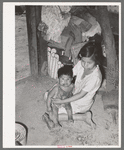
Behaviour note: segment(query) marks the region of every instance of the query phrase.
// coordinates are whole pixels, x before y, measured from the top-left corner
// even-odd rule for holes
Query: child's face
[[[94,61],[89,57],[82,57],[81,62],[82,67],[87,70],[92,70],[95,66],[96,65]]]
[[[63,86],[67,87],[71,85],[72,79],[70,76],[66,75],[61,75],[59,78],[59,83],[62,87]]]

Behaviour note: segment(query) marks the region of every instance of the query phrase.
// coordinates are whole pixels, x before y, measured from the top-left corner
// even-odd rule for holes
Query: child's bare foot
[[[92,112],[90,111],[86,113],[86,117],[85,122],[89,125],[90,125],[92,129],[96,129],[96,125],[94,121],[92,119]]]
[[[48,114],[46,113],[42,116],[42,120],[47,124],[47,126],[50,130],[55,127],[55,125],[53,121],[51,120],[50,119]]]

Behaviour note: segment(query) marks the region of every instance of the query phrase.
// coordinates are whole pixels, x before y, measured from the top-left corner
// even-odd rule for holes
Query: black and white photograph
[[[13,66],[14,73],[4,73],[10,77],[10,86],[13,81],[14,89],[10,88],[10,95],[6,93],[5,87],[3,88],[4,108],[9,109],[11,103],[14,112],[12,122],[13,127],[12,134],[13,134],[12,143],[7,145],[7,139],[2,140],[4,147],[27,148],[33,147],[40,148],[92,148],[119,148],[121,145],[121,31],[121,2],[100,2],[102,3],[94,2],[50,2],[21,2],[5,3],[3,4],[3,26],[5,35],[12,37],[7,34],[11,34],[13,38],[13,45],[9,45],[6,49],[6,45],[3,41],[4,52],[3,50],[3,56],[13,57],[12,61],[8,60],[9,63],[15,63],[9,69]],[[7,136],[7,126],[10,119],[3,117],[3,123],[4,127],[3,138]],[[13,14],[12,19],[7,21],[6,16],[12,13]],[[5,116],[7,114],[11,116],[11,111],[3,114]],[[6,32],[11,30],[11,25],[13,29],[10,33]],[[10,13],[6,8],[11,9]],[[4,37],[3,40],[9,39]],[[12,93],[14,96],[10,98]]]

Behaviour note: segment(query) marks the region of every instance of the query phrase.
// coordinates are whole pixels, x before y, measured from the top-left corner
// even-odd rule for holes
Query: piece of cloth
[[[69,7],[67,6],[63,6],[61,11],[59,10],[61,9],[57,6],[42,6],[42,10],[41,15],[42,13],[41,20],[48,26],[47,35],[47,40],[49,41],[50,39],[56,42],[61,43],[61,38],[60,36],[63,30],[67,25],[68,27],[69,20],[70,22],[71,15],[67,14],[69,15],[65,18],[64,19],[61,13],[62,10],[63,11],[65,8],[68,12],[69,11]]]
[[[67,42],[69,37],[67,36],[65,36],[61,34],[61,43],[58,43],[54,41],[50,40],[48,44],[48,46],[49,46],[62,49],[65,50],[65,46]]]
[[[72,45],[71,50],[72,58],[74,66],[75,65],[77,64],[78,60],[78,58],[77,57],[80,50],[87,42],[81,42],[83,43],[79,43]]]
[[[84,21],[85,20],[91,24],[92,26],[88,31],[84,32],[82,32],[82,41],[88,41],[90,36],[91,37],[92,37],[96,34],[101,34],[101,28],[99,24],[96,20],[97,19],[88,13],[86,13],[84,17]]]
[[[73,94],[74,95],[78,93],[82,90],[88,92],[84,97],[78,100],[71,102],[71,103],[73,114],[81,112],[85,112],[89,110],[91,107],[94,101],[94,99],[93,98],[96,93],[96,92],[99,88],[101,84],[102,78],[102,77],[98,64],[92,73],[86,76],[82,79],[81,78],[84,72],[84,69],[81,64],[81,61],[79,61],[75,66],[73,69],[73,74],[77,76],[76,79],[75,84],[75,88]],[[66,113],[66,111],[62,108],[59,109],[59,114],[62,113]]]
[[[91,24],[83,19],[76,16],[72,16],[70,20],[71,22],[78,26],[81,30],[81,32],[85,32],[89,30],[92,26]]]
[[[65,46],[67,45],[68,39],[70,36],[69,34],[71,30],[73,33],[73,29],[72,31],[69,25],[65,28],[64,28],[60,36],[61,38],[61,42],[59,43],[52,40],[49,40],[49,45],[52,46],[59,48],[61,48],[65,50]],[[85,32],[89,30],[92,26],[92,25],[83,19],[80,18],[76,16],[71,16],[70,21],[70,23],[72,23],[78,26],[81,30],[81,32]],[[47,36],[44,36],[44,39],[47,40]]]

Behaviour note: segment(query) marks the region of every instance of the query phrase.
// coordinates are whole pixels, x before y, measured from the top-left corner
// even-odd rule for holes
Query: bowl
[[[23,124],[19,123],[15,123],[15,142],[19,142],[21,146],[22,145],[26,145],[27,141],[27,130],[25,126]]]

